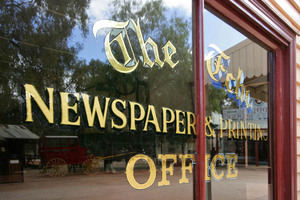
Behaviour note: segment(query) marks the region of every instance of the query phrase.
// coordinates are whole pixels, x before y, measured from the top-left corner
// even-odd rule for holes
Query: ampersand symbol
[[[212,128],[210,124],[211,124],[211,117],[209,116],[210,117],[206,117],[205,120],[205,135],[209,137],[215,137],[215,132]],[[209,130],[210,134],[208,134],[207,130]]]

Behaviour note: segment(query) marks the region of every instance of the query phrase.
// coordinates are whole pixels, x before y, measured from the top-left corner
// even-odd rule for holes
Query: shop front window
[[[195,166],[195,158],[196,118],[194,112],[194,85],[192,39],[192,7],[191,2],[174,3],[170,1],[125,1],[121,0],[107,1],[86,0],[56,1],[4,1],[0,3],[0,67],[1,71],[0,86],[0,105],[1,183],[25,181],[23,185],[3,184],[0,188],[0,196],[5,199],[15,199],[25,197],[30,199],[193,199],[193,170]],[[255,156],[255,143],[249,141],[249,165]],[[229,148],[225,142],[222,148]],[[21,175],[21,179],[13,179]],[[261,155],[259,162],[264,159]]]
[[[205,80],[206,138],[206,183],[207,199],[269,199],[269,195],[268,172],[270,168],[269,155],[270,136],[269,131],[269,104],[268,51],[230,26],[207,10],[204,10],[204,16]]]

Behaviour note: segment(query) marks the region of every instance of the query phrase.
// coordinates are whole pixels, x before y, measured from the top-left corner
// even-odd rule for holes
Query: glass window
[[[205,67],[206,121],[206,154],[207,168],[206,175],[207,199],[269,199],[268,171],[269,167],[269,127],[268,123],[269,117],[269,91],[268,68],[268,51],[253,41],[230,26],[210,12],[205,9],[204,16]]]
[[[78,136],[81,148],[67,151],[63,148],[78,142],[73,140],[68,142],[66,138],[56,138],[55,142],[49,139],[45,147],[40,145],[39,156],[34,162],[36,166],[25,169],[22,195],[32,199],[83,199],[142,199],[193,199],[193,173],[195,149],[195,122],[193,95],[192,18],[192,6],[190,1],[178,1],[157,0],[153,1],[121,0],[106,1],[94,0],[81,0],[59,1],[46,0],[42,1],[4,1],[0,3],[0,67],[1,71],[0,86],[0,124],[7,124],[16,126],[25,125],[31,134],[43,138],[47,136]],[[21,185],[3,185],[0,189],[0,196],[15,199],[20,197]],[[12,138],[0,142],[6,144],[5,155],[9,158]],[[12,182],[8,170],[1,170],[1,177],[8,177],[2,182]],[[43,151],[46,147],[60,146],[53,151]],[[9,167],[8,159],[5,159],[4,169]],[[29,140],[24,139],[18,149]],[[25,152],[20,151],[20,160]],[[39,142],[34,136],[33,141]],[[91,176],[81,176],[87,173]]]

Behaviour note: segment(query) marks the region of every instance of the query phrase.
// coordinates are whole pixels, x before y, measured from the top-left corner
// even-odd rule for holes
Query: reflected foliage
[[[128,29],[128,33],[134,54],[136,58],[140,59],[139,65],[135,71],[129,74],[125,74],[118,72],[111,66],[98,60],[91,60],[88,64],[84,61],[78,62],[74,68],[74,72],[71,81],[75,91],[85,91],[91,95],[100,95],[136,101],[144,105],[152,104],[159,110],[163,107],[168,107],[185,111],[193,111],[191,87],[193,83],[191,41],[191,18],[183,18],[174,13],[166,17],[166,9],[161,0],[147,2],[143,4],[137,0],[129,1],[114,0],[110,5],[111,15],[108,19],[122,22],[132,19],[136,22],[139,18],[142,32],[145,42],[149,36],[158,45],[160,60],[164,60],[164,55],[161,48],[170,40],[175,47],[177,51],[172,58],[174,62],[179,61],[179,64],[173,70],[167,63],[161,69],[159,65],[155,65],[151,68],[143,66],[143,62],[141,50],[136,34],[132,29]],[[91,144],[92,151],[101,155],[107,155],[119,153],[124,147],[128,152],[133,151],[155,156],[157,141],[153,131],[149,130],[147,133],[139,132],[126,133],[126,137],[122,137],[122,134],[116,133],[119,139],[116,142],[112,137],[110,131],[105,131],[100,140],[93,140],[93,138],[85,137],[84,143]],[[164,152],[175,152],[175,147],[180,152],[185,149],[186,138],[179,138],[174,133],[176,127],[171,127],[167,136],[163,136],[158,140],[162,143],[169,142],[169,146]],[[120,48],[116,45],[112,50],[116,58],[120,61],[124,58]],[[148,51],[150,59],[154,61],[154,55],[151,47]],[[81,129],[78,133],[83,133],[87,130]],[[103,152],[104,149],[115,152]],[[115,146],[111,149],[107,144]],[[127,43],[127,38],[123,40]],[[106,145],[105,141],[109,141]]]
[[[21,109],[25,102],[21,95],[21,85],[25,83],[34,85],[45,101],[45,88],[50,87],[60,92],[80,92],[95,96],[104,96],[135,101],[145,106],[150,104],[155,106],[159,115],[161,107],[167,107],[184,111],[193,111],[192,91],[193,79],[191,36],[191,17],[182,17],[164,7],[163,2],[158,0],[143,3],[135,0],[129,1],[113,0],[110,5],[110,15],[106,19],[121,21],[132,19],[136,22],[139,18],[142,33],[145,41],[150,36],[158,47],[161,61],[165,58],[162,48],[169,40],[176,48],[177,53],[172,56],[172,60],[180,63],[173,69],[166,63],[162,68],[156,64],[151,68],[143,66],[141,49],[135,31],[128,31],[134,54],[141,61],[136,71],[129,74],[123,74],[114,70],[111,65],[98,59],[86,60],[79,59],[78,54],[84,46],[81,40],[73,46],[70,42],[75,30],[81,30],[77,34],[81,34],[82,38],[87,37],[93,37],[89,30],[88,15],[89,0],[55,1],[51,0],[21,1],[0,1],[0,67],[1,71],[0,88],[0,119],[2,124],[21,124]],[[82,135],[81,139],[90,152],[105,156],[126,151],[133,151],[147,154],[156,157],[157,145],[159,140],[162,146],[168,141],[170,145],[160,148],[163,153],[185,151],[187,138],[179,139],[174,133],[175,125],[169,129],[168,137],[164,136],[157,140],[154,129],[149,126],[149,132],[130,132],[126,129],[121,132],[113,130],[99,130],[95,128],[87,129],[82,122],[80,127],[73,126],[64,129],[57,124],[51,126],[38,118],[40,116],[34,116],[34,122],[26,125],[35,133],[39,135]],[[55,119],[60,119],[59,95],[56,95],[54,109]],[[116,45],[112,50],[117,59],[123,59],[120,49]],[[150,59],[155,60],[153,51],[150,47],[148,52]],[[74,98],[70,104],[74,103]]]
[[[110,95],[116,97],[121,97],[137,101],[146,104],[152,104],[158,107],[166,106],[184,110],[192,110],[190,87],[193,79],[192,70],[192,59],[190,35],[191,31],[191,19],[185,19],[174,14],[167,18],[164,13],[166,9],[164,7],[161,0],[148,2],[144,4],[137,1],[122,1],[116,0],[111,3],[111,15],[110,19],[117,21],[125,21],[129,19],[140,20],[141,28],[145,41],[150,36],[155,42],[160,50],[169,39],[172,42],[178,51],[172,58],[175,62],[179,61],[179,65],[172,69],[166,63],[162,69],[157,64],[150,69],[144,67],[142,59],[136,71],[130,74],[121,74],[113,70],[107,65],[98,61],[91,60],[89,64],[82,62],[77,64],[72,79],[73,86],[77,89],[85,89],[106,92]],[[141,49],[135,33],[130,28],[128,32],[134,53],[137,58],[142,58]],[[115,57],[121,60],[123,59],[121,49],[117,47],[113,49]],[[89,80],[82,87],[82,82],[76,82],[87,76]],[[153,60],[154,55],[151,49],[148,52],[151,60]],[[159,53],[162,61],[164,57],[162,49]],[[174,94],[180,95],[180,98],[174,98]],[[94,75],[96,71],[99,75]],[[141,85],[142,91],[139,90]]]
[[[226,102],[226,92],[223,90],[218,89],[213,86],[214,85],[208,84],[207,84],[205,88],[207,99],[208,97],[208,100],[206,104],[206,115],[211,117],[213,112],[222,113],[222,111],[224,108]]]
[[[87,33],[87,21],[88,17],[86,11],[89,4],[89,0],[53,1],[52,0],[36,1],[29,1],[5,0],[0,2],[0,22],[1,26],[0,35],[0,67],[1,71],[0,86],[0,93],[1,123],[20,123],[19,102],[19,97],[21,88],[21,84],[28,83],[34,84],[39,91],[44,91],[46,87],[53,87],[59,90],[64,90],[66,86],[67,70],[76,63],[76,55],[80,49],[80,43],[75,46],[70,46],[68,42],[74,27],[78,26],[85,37]]]

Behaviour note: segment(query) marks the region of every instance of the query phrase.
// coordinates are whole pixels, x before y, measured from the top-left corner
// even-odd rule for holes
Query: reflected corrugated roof
[[[266,50],[260,46],[249,39],[247,39],[230,48],[224,51],[226,55],[230,56],[230,62],[229,67],[225,69],[230,73],[231,73],[236,77],[238,73],[239,68],[243,70],[247,79],[252,79],[256,77],[266,76],[267,74],[267,50]],[[205,76],[205,84],[210,83],[208,76],[206,71]]]
[[[8,125],[0,124],[0,138],[9,139],[39,139],[39,136],[38,136],[25,127],[26,126],[20,125]]]

